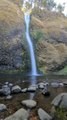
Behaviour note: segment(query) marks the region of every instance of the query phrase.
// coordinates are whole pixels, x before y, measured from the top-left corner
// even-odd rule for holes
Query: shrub
[[[55,116],[57,120],[67,120],[67,110],[63,108],[57,108],[56,111]]]

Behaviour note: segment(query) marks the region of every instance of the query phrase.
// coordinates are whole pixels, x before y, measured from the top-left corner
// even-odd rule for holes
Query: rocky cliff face
[[[31,21],[31,34],[36,43],[36,47],[37,59],[39,68],[44,72],[46,71],[50,71],[59,70],[63,68],[67,63],[67,18],[62,14],[54,12],[46,11],[48,10],[42,10],[44,11],[40,10],[38,11],[36,8],[33,12],[33,14],[31,18],[32,18]]]
[[[7,1],[9,0],[0,0],[0,69],[13,68],[20,68],[22,65],[22,53],[24,50],[23,44],[23,40],[22,37],[23,39],[24,29],[24,24],[23,15],[17,5],[13,4],[14,3]]]

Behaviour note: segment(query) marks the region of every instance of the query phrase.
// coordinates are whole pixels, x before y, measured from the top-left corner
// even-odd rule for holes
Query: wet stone
[[[0,112],[5,111],[7,109],[6,105],[2,104],[0,104]]]
[[[9,94],[7,97],[6,95],[6,100],[11,100],[12,98],[11,94],[10,96]]]
[[[5,120],[28,120],[29,113],[27,113],[29,112],[22,108],[20,109],[12,115],[4,119]]]
[[[57,82],[53,82],[52,81],[51,86],[55,88],[59,87],[59,83]]]
[[[32,85],[30,86],[29,86],[27,91],[30,92],[35,92],[37,88],[37,85]]]
[[[27,88],[25,88],[21,90],[22,93],[26,93],[27,92]]]
[[[52,120],[52,118],[48,113],[43,110],[44,109],[39,108],[38,111],[38,113],[40,120]]]
[[[36,107],[36,103],[37,105],[36,101],[32,100],[23,100],[21,103],[27,107],[29,108],[33,108]]]
[[[2,86],[3,94],[7,96],[8,95],[12,94],[11,93],[10,87],[8,85],[4,85]]]
[[[15,86],[13,86],[11,92],[14,93],[20,93],[21,91],[21,87],[17,85]]]
[[[51,104],[55,106],[62,107],[62,108],[66,108],[67,110],[67,93],[62,93],[60,94],[54,98],[54,99]]]

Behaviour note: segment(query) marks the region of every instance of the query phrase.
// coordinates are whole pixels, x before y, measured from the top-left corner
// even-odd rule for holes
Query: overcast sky
[[[62,3],[60,4],[66,3],[64,12],[67,16],[67,0],[54,0],[57,4]]]

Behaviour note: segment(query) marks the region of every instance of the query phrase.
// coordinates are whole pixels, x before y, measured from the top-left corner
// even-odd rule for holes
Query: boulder
[[[66,108],[67,110],[67,93],[62,93],[60,94],[54,98],[54,99],[51,104],[55,106],[62,107]]]
[[[17,111],[17,112],[10,116],[4,119],[5,120],[27,120],[29,115],[27,111],[24,109],[22,108]]]
[[[11,100],[12,98],[11,94],[10,96],[9,94],[7,97],[6,95],[6,100]]]
[[[2,104],[0,104],[0,112],[5,111],[7,109],[6,105]]]
[[[38,88],[40,89],[44,89],[44,83],[42,82],[38,84]]]
[[[20,93],[21,91],[21,87],[17,85],[15,86],[13,86],[11,92],[14,93]]]
[[[3,85],[2,87],[2,91],[5,96],[6,94],[6,96],[11,94],[11,91],[9,86],[7,85]]]
[[[51,86],[55,88],[59,87],[63,87],[65,85],[61,82],[53,82],[52,81]]]
[[[52,120],[52,117],[42,109],[40,107],[38,110],[38,113],[40,120]]]
[[[63,82],[63,84],[66,88],[67,84],[67,81]]]
[[[52,81],[51,86],[55,88],[59,87],[59,83],[57,82],[53,82]]]
[[[30,86],[29,86],[27,91],[30,92],[35,92],[37,88],[37,85],[32,85]]]
[[[59,82],[59,86],[62,87],[65,85],[61,82],[60,84]]]
[[[5,85],[9,85],[9,82],[5,82]]]
[[[44,87],[49,85],[49,83],[47,82],[42,82],[38,84],[38,88],[40,89],[44,89]]]
[[[42,93],[44,96],[50,96],[50,91],[47,91],[43,90]]]
[[[33,100],[24,100],[23,99],[22,104],[29,108],[33,108],[37,106],[36,105],[37,103]]]
[[[27,88],[25,88],[21,90],[22,93],[26,93],[27,92]]]
[[[12,88],[13,86],[13,84],[11,83],[9,83],[9,87]]]
[[[3,89],[0,89],[0,95],[3,95]]]

